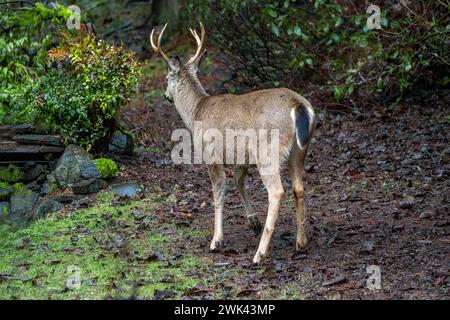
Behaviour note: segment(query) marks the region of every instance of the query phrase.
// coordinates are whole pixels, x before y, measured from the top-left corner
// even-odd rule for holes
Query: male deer
[[[197,43],[197,51],[184,66],[177,56],[168,57],[161,48],[161,39],[167,24],[163,28],[158,37],[156,46],[154,42],[154,28],[150,36],[152,49],[168,63],[167,88],[164,96],[174,104],[186,127],[192,132],[195,121],[201,121],[204,129],[214,128],[224,132],[228,129],[277,129],[279,133],[279,166],[275,173],[268,175],[261,174],[261,162],[257,159],[256,164],[268,193],[269,204],[266,221],[257,252],[252,262],[258,263],[267,255],[270,242],[278,215],[284,192],[280,174],[281,164],[287,161],[293,186],[297,219],[296,249],[302,251],[306,249],[307,243],[304,226],[305,221],[303,191],[303,178],[304,164],[307,148],[311,138],[314,119],[314,111],[311,105],[304,97],[286,88],[260,90],[241,95],[228,94],[211,96],[206,93],[197,76],[197,72],[207,50],[202,51],[205,40],[205,27],[200,22],[201,34],[200,38],[195,29],[190,30]],[[212,184],[215,213],[214,235],[210,247],[213,252],[223,245],[223,212],[226,183],[225,166],[232,165],[234,169],[233,179],[243,204],[248,219],[253,229],[258,235],[261,231],[261,225],[257,216],[249,202],[244,186],[248,165],[235,165],[231,163],[219,164],[208,165],[208,171]],[[249,145],[249,151],[257,149],[253,146]]]

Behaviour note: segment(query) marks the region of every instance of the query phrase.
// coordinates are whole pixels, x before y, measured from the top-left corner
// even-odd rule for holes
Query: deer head
[[[178,56],[172,56],[168,57],[161,48],[161,40],[167,25],[167,23],[163,28],[158,37],[156,46],[154,42],[154,33],[155,29],[153,29],[150,35],[150,40],[153,50],[161,56],[168,63],[167,86],[165,96],[169,101],[174,102],[177,107],[181,104],[185,104],[189,102],[193,103],[192,99],[207,95],[200,82],[197,76],[197,72],[206,55],[207,50],[203,50],[205,39],[205,29],[202,23],[200,21],[201,36],[198,35],[196,29],[189,29],[197,44],[197,49],[195,53],[184,66]],[[183,118],[183,112],[179,110],[182,115]]]

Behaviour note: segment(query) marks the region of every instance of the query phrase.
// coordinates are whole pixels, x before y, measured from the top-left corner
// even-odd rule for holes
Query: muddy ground
[[[68,204],[63,210],[19,229],[0,223],[0,299],[448,299],[450,284],[449,146],[450,126],[448,107],[440,99],[383,107],[350,108],[342,106],[326,107],[313,95],[306,95],[316,107],[318,122],[307,160],[305,179],[305,200],[309,249],[306,254],[295,254],[295,218],[292,192],[288,179],[284,180],[286,195],[272,241],[268,259],[258,267],[251,264],[259,241],[247,223],[244,211],[230,178],[225,205],[225,247],[217,253],[209,252],[214,218],[210,183],[205,166],[172,165],[170,156],[173,144],[170,140],[172,131],[183,126],[175,108],[161,98],[164,88],[164,64],[151,62],[144,70],[139,93],[122,112],[123,121],[136,137],[138,148],[135,156],[96,155],[116,158],[122,171],[112,184],[128,182],[144,185],[143,191],[132,199],[118,197],[108,190]],[[246,183],[253,205],[264,221],[267,208],[267,195],[259,175],[252,169]],[[226,73],[209,70],[202,78],[209,92],[236,90],[225,85]],[[370,291],[367,284],[369,278],[368,267],[379,270],[381,275],[380,289]]]
[[[213,231],[213,205],[209,179],[205,166],[172,165],[170,158],[172,129],[184,127],[175,108],[145,89],[160,86],[165,89],[163,80],[150,79],[143,86],[144,95],[151,98],[134,101],[124,112],[124,120],[135,133],[141,146],[138,156],[118,159],[128,167],[120,179],[129,182],[137,182],[151,188],[159,185],[163,195],[176,199],[173,205],[162,208],[158,214],[160,224],[175,222],[206,235],[207,237],[178,239],[179,252],[212,259],[216,266],[224,269],[233,268],[239,271],[230,276],[236,288],[228,288],[220,283],[197,289],[193,295],[205,298],[216,290],[222,290],[221,298],[281,298],[334,299],[449,299],[450,282],[449,158],[450,160],[448,107],[443,103],[422,104],[412,103],[389,108],[369,107],[365,110],[344,108],[329,110],[316,106],[319,120],[307,161],[305,180],[305,200],[309,246],[307,254],[295,254],[295,219],[293,198],[288,178],[284,181],[286,194],[267,261],[260,266],[252,266],[251,261],[259,241],[247,224],[242,206],[230,178],[225,207],[225,248],[217,253],[207,252]],[[266,218],[267,196],[258,174],[252,170],[246,182],[251,200],[262,218]],[[379,266],[381,273],[381,290],[369,290],[366,283],[370,275],[365,268],[372,265]],[[215,82],[205,78],[213,89]],[[227,297],[227,290],[234,293]]]

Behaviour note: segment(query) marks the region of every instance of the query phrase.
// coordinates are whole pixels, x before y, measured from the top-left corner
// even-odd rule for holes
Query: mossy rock
[[[9,215],[10,211],[10,206],[9,202],[1,202],[0,200],[0,217],[7,217]]]
[[[0,168],[0,181],[3,181],[11,183],[15,183],[23,180],[25,176],[25,175],[21,168],[15,165],[10,165],[6,168]]]
[[[7,200],[9,199],[10,195],[12,195],[13,191],[14,191],[12,187],[8,184],[3,182],[0,182],[0,201]]]
[[[13,195],[20,193],[23,189],[27,189],[25,185],[22,183],[14,183],[16,184],[12,185],[13,191]]]
[[[107,179],[116,177],[118,174],[118,168],[117,164],[113,161],[109,159],[104,158],[100,158],[95,160],[95,162],[97,169],[100,173],[103,178]]]

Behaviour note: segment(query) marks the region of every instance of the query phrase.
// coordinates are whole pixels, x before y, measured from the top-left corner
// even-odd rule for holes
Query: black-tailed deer
[[[314,119],[314,111],[310,103],[300,95],[286,88],[262,90],[240,95],[230,94],[211,96],[206,93],[197,76],[198,69],[207,51],[202,51],[205,39],[205,29],[200,22],[201,33],[200,37],[195,30],[190,30],[197,43],[197,51],[186,64],[182,64],[177,56],[168,57],[161,48],[161,39],[167,23],[159,35],[156,46],[153,39],[154,29],[150,36],[152,48],[168,63],[168,68],[166,98],[173,101],[186,127],[192,132],[196,122],[201,122],[203,129],[215,129],[225,133],[230,129],[245,133],[248,129],[259,130],[276,130],[278,134],[278,151],[270,155],[277,163],[276,170],[268,174],[261,174],[263,166],[256,152],[259,141],[248,141],[248,152],[254,159],[268,193],[269,204],[266,221],[257,252],[253,259],[253,263],[259,263],[267,254],[284,193],[280,172],[281,164],[287,161],[293,186],[297,218],[297,229],[296,250],[306,250],[307,242],[304,226],[305,220],[303,192],[303,174],[306,151],[311,138]],[[211,178],[215,211],[215,221],[214,234],[210,247],[213,251],[223,245],[223,212],[226,183],[225,166],[230,165],[234,168],[233,178],[252,228],[259,234],[261,230],[261,224],[249,201],[243,184],[249,164],[236,164],[236,162],[224,161],[224,163],[208,164],[208,171]]]

